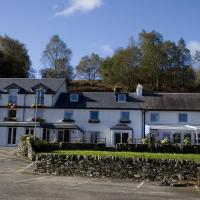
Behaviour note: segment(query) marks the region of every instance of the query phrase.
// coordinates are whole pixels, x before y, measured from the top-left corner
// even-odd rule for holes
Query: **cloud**
[[[191,55],[194,56],[196,51],[198,50],[199,52],[200,48],[200,42],[198,41],[190,40],[192,41],[189,41],[187,46],[190,51],[191,51]]]
[[[63,9],[59,11],[58,10],[55,14],[55,16],[68,16],[74,14],[76,12],[87,13],[92,11],[97,8],[101,7],[103,3],[103,0],[70,0],[68,5]]]
[[[109,54],[109,55],[113,53],[113,50],[111,46],[107,44],[103,45],[102,45],[101,49],[105,52],[103,53]]]

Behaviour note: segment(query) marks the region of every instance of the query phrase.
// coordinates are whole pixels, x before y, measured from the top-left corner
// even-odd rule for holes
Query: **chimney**
[[[138,84],[136,89],[136,93],[137,97],[139,97],[143,95],[143,86],[140,84]]]

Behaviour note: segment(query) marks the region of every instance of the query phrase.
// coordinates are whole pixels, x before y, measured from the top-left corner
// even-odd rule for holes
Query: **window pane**
[[[91,111],[90,114],[90,119],[94,120],[98,120],[98,113],[99,115],[98,111]]]
[[[65,112],[65,114],[64,119],[68,120],[72,120],[73,118],[73,112],[67,112],[69,111]]]
[[[10,89],[9,92],[9,103],[16,104],[17,104],[17,98],[18,90],[16,89]]]
[[[16,118],[16,110],[9,110],[8,113],[8,117],[11,118]]]
[[[121,112],[121,120],[127,120],[128,122],[129,118],[129,112]]]
[[[70,101],[78,101],[78,94],[70,94]]]
[[[174,136],[174,143],[181,143],[181,134],[179,133],[175,133]]]
[[[8,131],[8,144],[11,144],[12,130],[12,128],[9,128]]]
[[[44,90],[39,90],[36,92],[37,98],[37,104],[43,105],[44,103]]]
[[[153,122],[158,122],[159,120],[159,113],[152,113],[150,117],[150,120]]]
[[[12,142],[12,144],[15,144],[16,142],[16,128],[13,128]]]
[[[179,116],[179,122],[187,122],[187,114],[185,113],[180,113]]]
[[[163,133],[163,139],[166,139],[170,140],[170,133]]]
[[[118,101],[121,102],[125,102],[126,100],[126,95],[124,94],[118,94]]]

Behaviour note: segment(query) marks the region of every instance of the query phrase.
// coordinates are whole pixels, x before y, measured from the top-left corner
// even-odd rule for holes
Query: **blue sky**
[[[97,53],[104,57],[112,54],[117,47],[126,46],[131,35],[137,40],[138,34],[143,29],[148,31],[155,30],[161,33],[165,39],[169,39],[175,41],[182,37],[186,40],[188,46],[192,51],[200,49],[200,11],[200,0],[31,0],[0,0],[0,35],[6,34],[14,38],[19,40],[25,44],[28,50],[34,68],[38,70],[42,67],[41,58],[42,53],[52,34],[58,34],[66,43],[68,47],[72,49],[73,53],[71,64],[75,67],[82,56],[87,55],[93,52]]]

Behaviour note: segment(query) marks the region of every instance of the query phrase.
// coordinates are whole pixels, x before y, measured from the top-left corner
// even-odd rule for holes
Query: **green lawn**
[[[88,155],[95,156],[113,156],[133,158],[144,158],[161,159],[171,159],[186,160],[190,160],[195,161],[200,163],[200,154],[186,154],[160,153],[156,153],[130,152],[118,152],[100,151],[96,151],[78,150],[62,150],[58,151],[53,151],[49,153],[51,153],[71,155],[83,155],[90,156]]]

